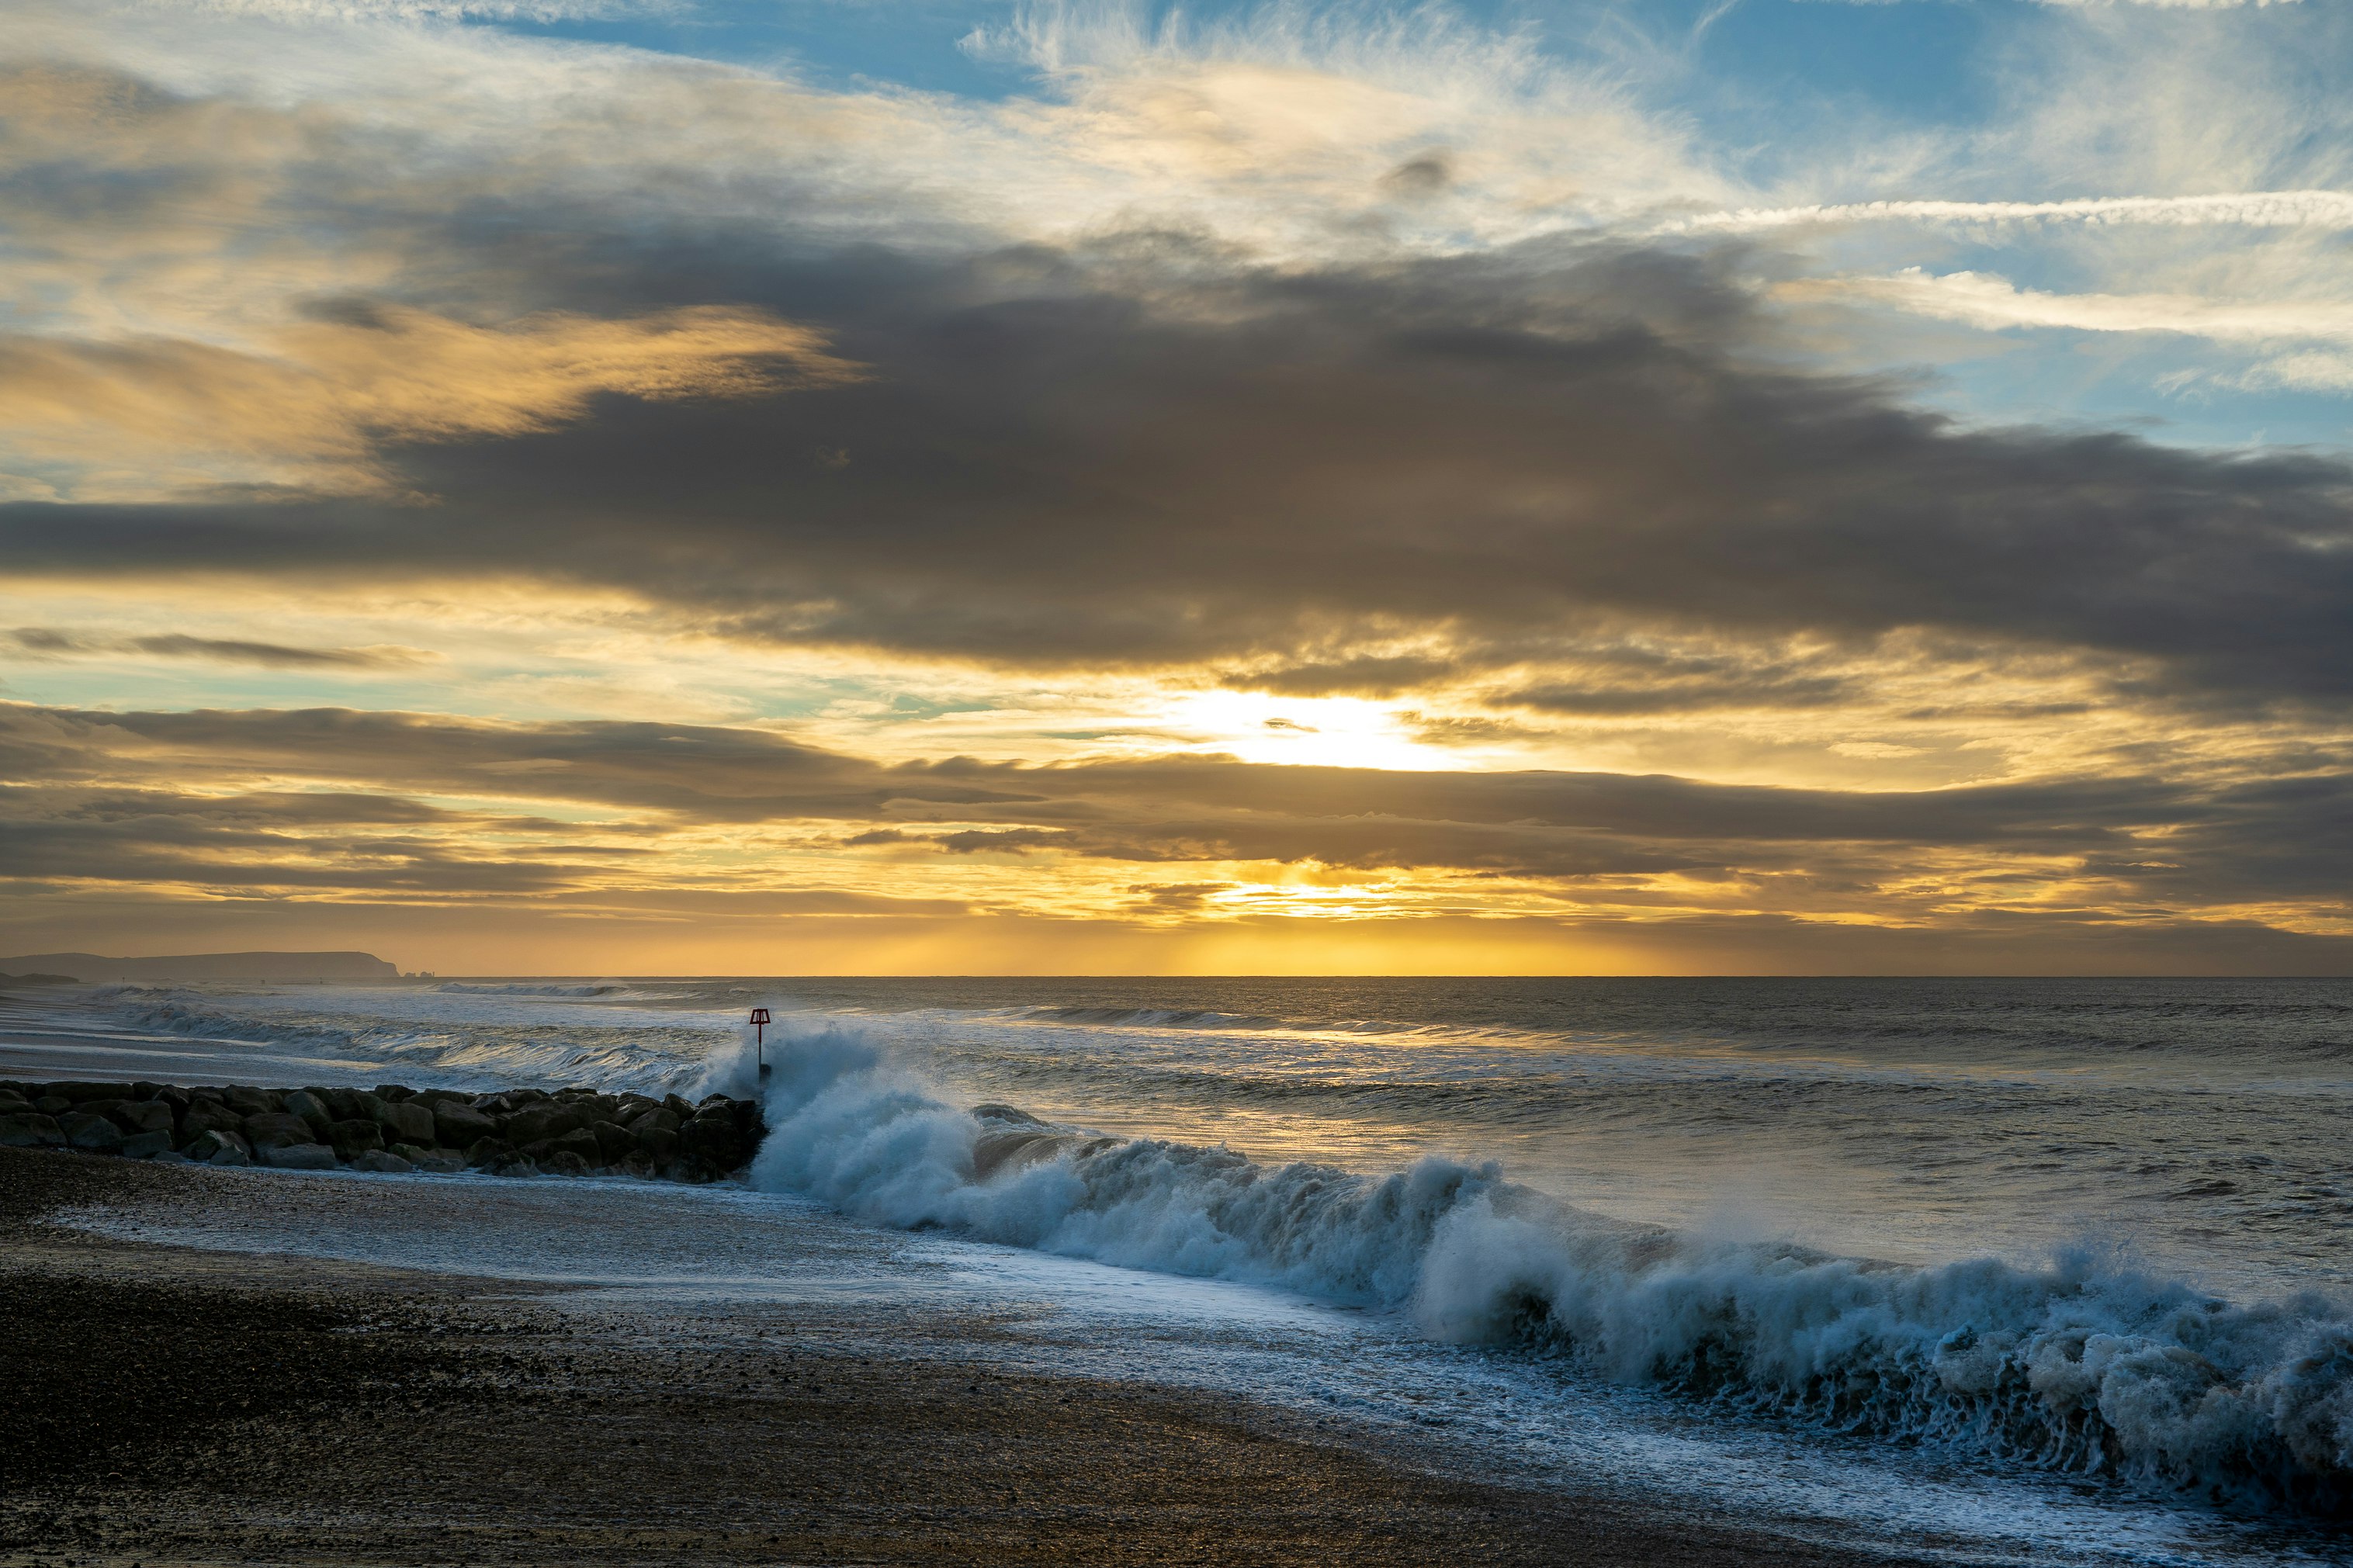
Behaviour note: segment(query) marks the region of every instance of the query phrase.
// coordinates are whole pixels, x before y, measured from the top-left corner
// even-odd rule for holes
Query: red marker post
[[[752,1010],[748,1022],[755,1028],[755,1058],[758,1079],[765,1080],[769,1073],[769,1068],[764,1058],[764,1029],[772,1020],[769,1009],[759,1007]]]

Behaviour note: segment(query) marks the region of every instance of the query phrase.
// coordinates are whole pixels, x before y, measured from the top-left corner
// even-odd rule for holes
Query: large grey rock
[[[226,1104],[244,1116],[248,1116],[276,1112],[281,1109],[280,1099],[275,1092],[247,1086],[229,1086],[222,1090],[220,1098]]]
[[[622,1157],[636,1149],[636,1140],[627,1129],[611,1121],[597,1121],[588,1130],[597,1142],[599,1156],[594,1163],[607,1163]]]
[[[643,1112],[626,1124],[630,1131],[640,1136],[649,1129],[658,1128],[673,1132],[680,1127],[681,1119],[674,1112],[667,1108],[658,1106]]]
[[[387,1142],[404,1142],[429,1146],[437,1141],[437,1121],[432,1108],[407,1101],[388,1101],[378,1096],[377,1120]]]
[[[693,1115],[696,1109],[694,1105],[674,1093],[666,1096],[662,1102],[663,1108],[667,1110],[681,1122]]]
[[[363,1120],[372,1121],[377,1120],[379,1107],[382,1103],[369,1091],[340,1088],[325,1090],[322,1096],[338,1121]]]
[[[124,1135],[112,1120],[102,1115],[76,1111],[58,1119],[58,1123],[63,1131],[69,1147],[93,1152],[111,1152],[120,1149]]]
[[[174,1129],[173,1107],[166,1101],[151,1100],[117,1102],[108,1108],[107,1112],[127,1134],[162,1132],[168,1138]]]
[[[434,1103],[430,1112],[437,1142],[453,1149],[469,1149],[480,1140],[495,1135],[499,1126],[493,1118],[464,1103],[443,1100]]]
[[[0,1089],[0,1114],[19,1114],[31,1113],[33,1102],[14,1089]]]
[[[478,1140],[465,1150],[465,1163],[470,1169],[493,1170],[500,1164],[517,1156],[517,1152],[512,1145],[501,1138],[491,1136]]]
[[[683,1157],[705,1161],[723,1172],[733,1170],[748,1161],[750,1152],[731,1114],[724,1107],[714,1107],[693,1117],[681,1125],[679,1135],[679,1153]]]
[[[556,1151],[576,1155],[586,1166],[594,1166],[605,1163],[601,1142],[592,1129],[583,1127],[566,1133],[553,1141]],[[543,1168],[546,1168],[546,1163],[542,1160]]]
[[[419,1172],[433,1174],[457,1174],[466,1168],[464,1157],[453,1151],[435,1150],[425,1153],[412,1162]]]
[[[287,1092],[282,1098],[283,1112],[299,1118],[314,1131],[322,1131],[337,1119],[332,1110],[321,1096],[308,1089],[294,1089]]]
[[[673,1129],[656,1124],[647,1126],[634,1134],[639,1152],[657,1165],[666,1164],[678,1149],[681,1135]]]
[[[245,1117],[224,1104],[214,1100],[197,1100],[191,1103],[180,1121],[180,1131],[185,1142],[208,1131],[241,1132]]]
[[[538,1168],[533,1160],[520,1154],[512,1154],[500,1161],[494,1168],[494,1173],[501,1177],[517,1178],[536,1177],[539,1173]]]
[[[374,1173],[412,1173],[416,1168],[409,1161],[387,1151],[379,1149],[362,1152],[351,1160],[351,1167],[356,1171]]]
[[[311,1143],[316,1141],[312,1128],[301,1117],[287,1112],[267,1112],[246,1117],[242,1130],[246,1140],[257,1151]]]
[[[364,1152],[383,1151],[385,1143],[380,1129],[374,1120],[350,1119],[331,1123],[325,1131],[324,1138],[341,1160],[350,1161]]]
[[[502,1133],[510,1142],[522,1145],[558,1137],[587,1125],[586,1114],[570,1107],[556,1103],[532,1106],[511,1116],[502,1128]]]
[[[575,1177],[590,1174],[591,1167],[588,1162],[575,1151],[560,1149],[537,1163],[539,1170],[545,1174]]]
[[[199,1163],[229,1165],[244,1165],[250,1163],[251,1150],[241,1136],[234,1131],[215,1129],[204,1131],[186,1144],[184,1151],[191,1159]]]
[[[21,1147],[62,1147],[66,1142],[66,1135],[55,1118],[34,1112],[0,1115],[0,1146]]]
[[[260,1163],[275,1168],[302,1170],[332,1170],[338,1167],[333,1150],[327,1145],[316,1143],[296,1143],[275,1146],[260,1151]]]
[[[167,1130],[142,1131],[124,1137],[117,1152],[125,1157],[142,1159],[173,1152],[173,1133]]]

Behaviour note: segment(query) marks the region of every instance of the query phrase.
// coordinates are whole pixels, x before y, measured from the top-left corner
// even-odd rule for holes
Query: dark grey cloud
[[[2128,663],[2149,694],[2339,701],[2353,694],[2353,468],[2322,455],[2200,453],[2110,432],[1966,429],[1910,406],[1886,384],[1790,368],[1730,252],[1644,250],[1553,242],[1492,256],[1275,275],[1149,235],[1115,250],[922,259],[878,249],[796,256],[751,235],[601,237],[577,214],[547,216],[566,242],[544,285],[563,304],[610,314],[708,302],[760,307],[820,329],[867,379],[764,396],[657,404],[607,396],[581,422],[522,437],[386,446],[380,460],[429,506],[359,500],[167,506],[17,504],[0,510],[0,541],[21,570],[512,573],[638,591],[737,637],[850,644],[1029,665],[1249,664],[1270,690],[1388,689],[1436,674],[1575,654],[1597,629],[1634,624],[1752,641],[1808,633],[1853,645],[1914,627],[1961,640],[2071,648]],[[1539,685],[1522,700],[1580,713],[1689,709],[1742,691],[1785,702],[1832,700],[1836,686],[1732,671],[1588,690]],[[1350,643],[1415,635],[1453,651],[1400,661],[1347,652]]]

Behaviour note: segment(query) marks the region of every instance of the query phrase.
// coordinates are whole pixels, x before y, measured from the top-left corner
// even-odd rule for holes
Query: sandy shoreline
[[[1175,1391],[1074,1378],[1009,1376],[979,1354],[987,1321],[917,1310],[881,1324],[858,1310],[754,1300],[700,1313],[617,1311],[564,1287],[117,1240],[42,1223],[59,1207],[220,1202],[201,1172],[0,1149],[0,1329],[15,1415],[0,1427],[0,1561],[173,1563],[1849,1563],[1886,1561],[1743,1530],[1732,1521],[1480,1484],[1430,1473],[1398,1457],[1309,1437],[1283,1416]]]

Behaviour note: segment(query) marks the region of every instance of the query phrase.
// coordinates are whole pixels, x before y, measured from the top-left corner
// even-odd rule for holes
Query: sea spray
[[[955,1107],[847,1021],[799,1027],[772,1048],[765,1109],[773,1131],[751,1167],[755,1186],[811,1195],[859,1218],[904,1228],[946,1227],[975,1237],[1117,1265],[1281,1287],[1335,1301],[1403,1310],[1434,1338],[1548,1351],[1620,1381],[1662,1385],[1729,1412],[1791,1419],[1817,1428],[1920,1442],[1985,1460],[2198,1492],[2220,1502],[2339,1514],[2353,1507],[2353,1318],[2316,1295],[2242,1308],[2178,1284],[2067,1260],[2040,1272],[1982,1259],[1927,1268],[1829,1256],[1789,1246],[1711,1242],[1597,1217],[1503,1180],[1499,1168],[1428,1158],[1382,1178],[1307,1163],[1264,1167],[1232,1151],[1155,1139],[1114,1140],[1048,1126],[1008,1106]],[[714,1061],[703,1087],[744,1092],[753,1080],[749,1052]]]

